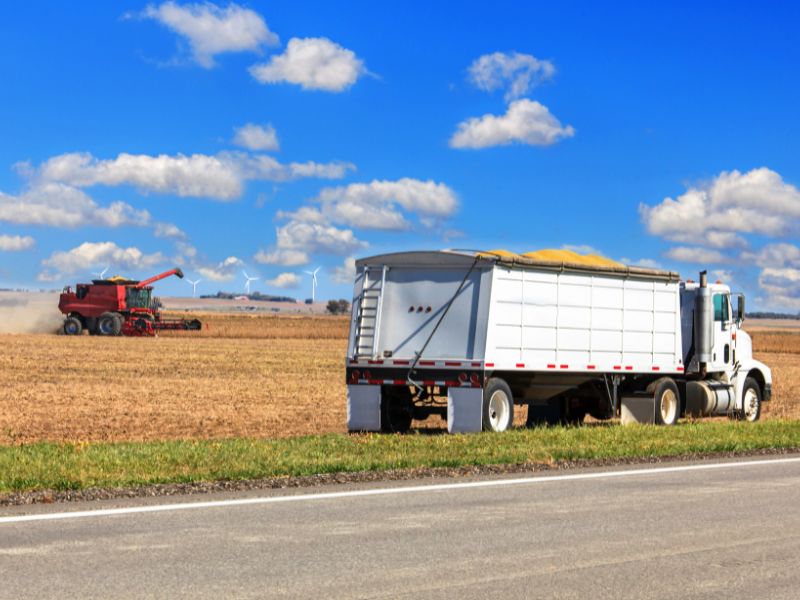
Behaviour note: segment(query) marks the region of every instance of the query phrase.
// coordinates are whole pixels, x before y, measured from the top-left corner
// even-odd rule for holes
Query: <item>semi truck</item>
[[[527,405],[526,425],[580,423],[588,416],[601,420],[620,418],[623,423],[640,422],[673,425],[682,417],[723,416],[752,422],[759,419],[763,402],[771,398],[772,380],[770,368],[753,358],[751,337],[742,329],[746,300],[722,282],[711,283],[702,271],[697,281],[681,279],[676,272],[625,265],[597,256],[550,250],[519,254],[502,251],[443,250],[403,252],[367,257],[357,261],[345,372],[347,391],[347,426],[350,431],[405,432],[415,421],[438,415],[447,419],[448,432],[503,431],[513,426],[515,406]]]

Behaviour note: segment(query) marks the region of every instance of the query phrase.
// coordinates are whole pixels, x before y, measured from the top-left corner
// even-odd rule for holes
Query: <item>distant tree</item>
[[[309,305],[313,304],[313,300],[310,298],[305,299],[305,305]]]
[[[346,314],[350,312],[350,302],[344,299],[338,300],[329,300],[326,308],[327,312],[334,315]]]

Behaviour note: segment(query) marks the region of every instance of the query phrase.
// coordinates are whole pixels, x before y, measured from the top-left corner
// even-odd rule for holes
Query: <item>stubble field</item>
[[[202,332],[164,334],[156,338],[106,338],[83,336],[77,338],[43,334],[0,334],[3,351],[0,357],[0,445],[46,441],[134,441],[199,438],[262,437],[271,438],[345,431],[345,393],[343,371],[348,319],[341,317],[289,317],[214,314],[201,316],[208,325]],[[800,418],[800,333],[767,329],[753,332],[756,355],[774,369],[774,400],[765,406],[764,418]]]

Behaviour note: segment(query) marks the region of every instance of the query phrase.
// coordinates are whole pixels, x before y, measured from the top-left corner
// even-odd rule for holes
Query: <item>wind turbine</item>
[[[246,279],[245,288],[245,292],[248,296],[250,293],[250,283],[259,279],[259,277],[250,277],[244,270],[242,271]]]
[[[98,278],[99,279],[103,279],[107,271],[109,270],[110,266],[108,266],[100,272],[98,273],[93,273],[94,276],[95,274]]]
[[[315,301],[315,290],[318,283],[317,276],[317,272],[322,268],[319,267],[313,271],[303,271],[307,274],[312,276],[312,295],[311,299],[313,304]]]
[[[193,289],[193,299],[196,295],[196,287],[198,283],[202,281],[201,279],[194,281],[188,279],[186,280],[188,284],[192,285]]]

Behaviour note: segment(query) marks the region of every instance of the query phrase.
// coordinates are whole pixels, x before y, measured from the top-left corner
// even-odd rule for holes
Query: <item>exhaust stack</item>
[[[707,271],[700,272],[700,285],[695,298],[694,323],[694,339],[695,353],[699,364],[701,376],[705,376],[707,372],[707,363],[712,362],[713,332],[713,302],[711,292],[707,284]]]

